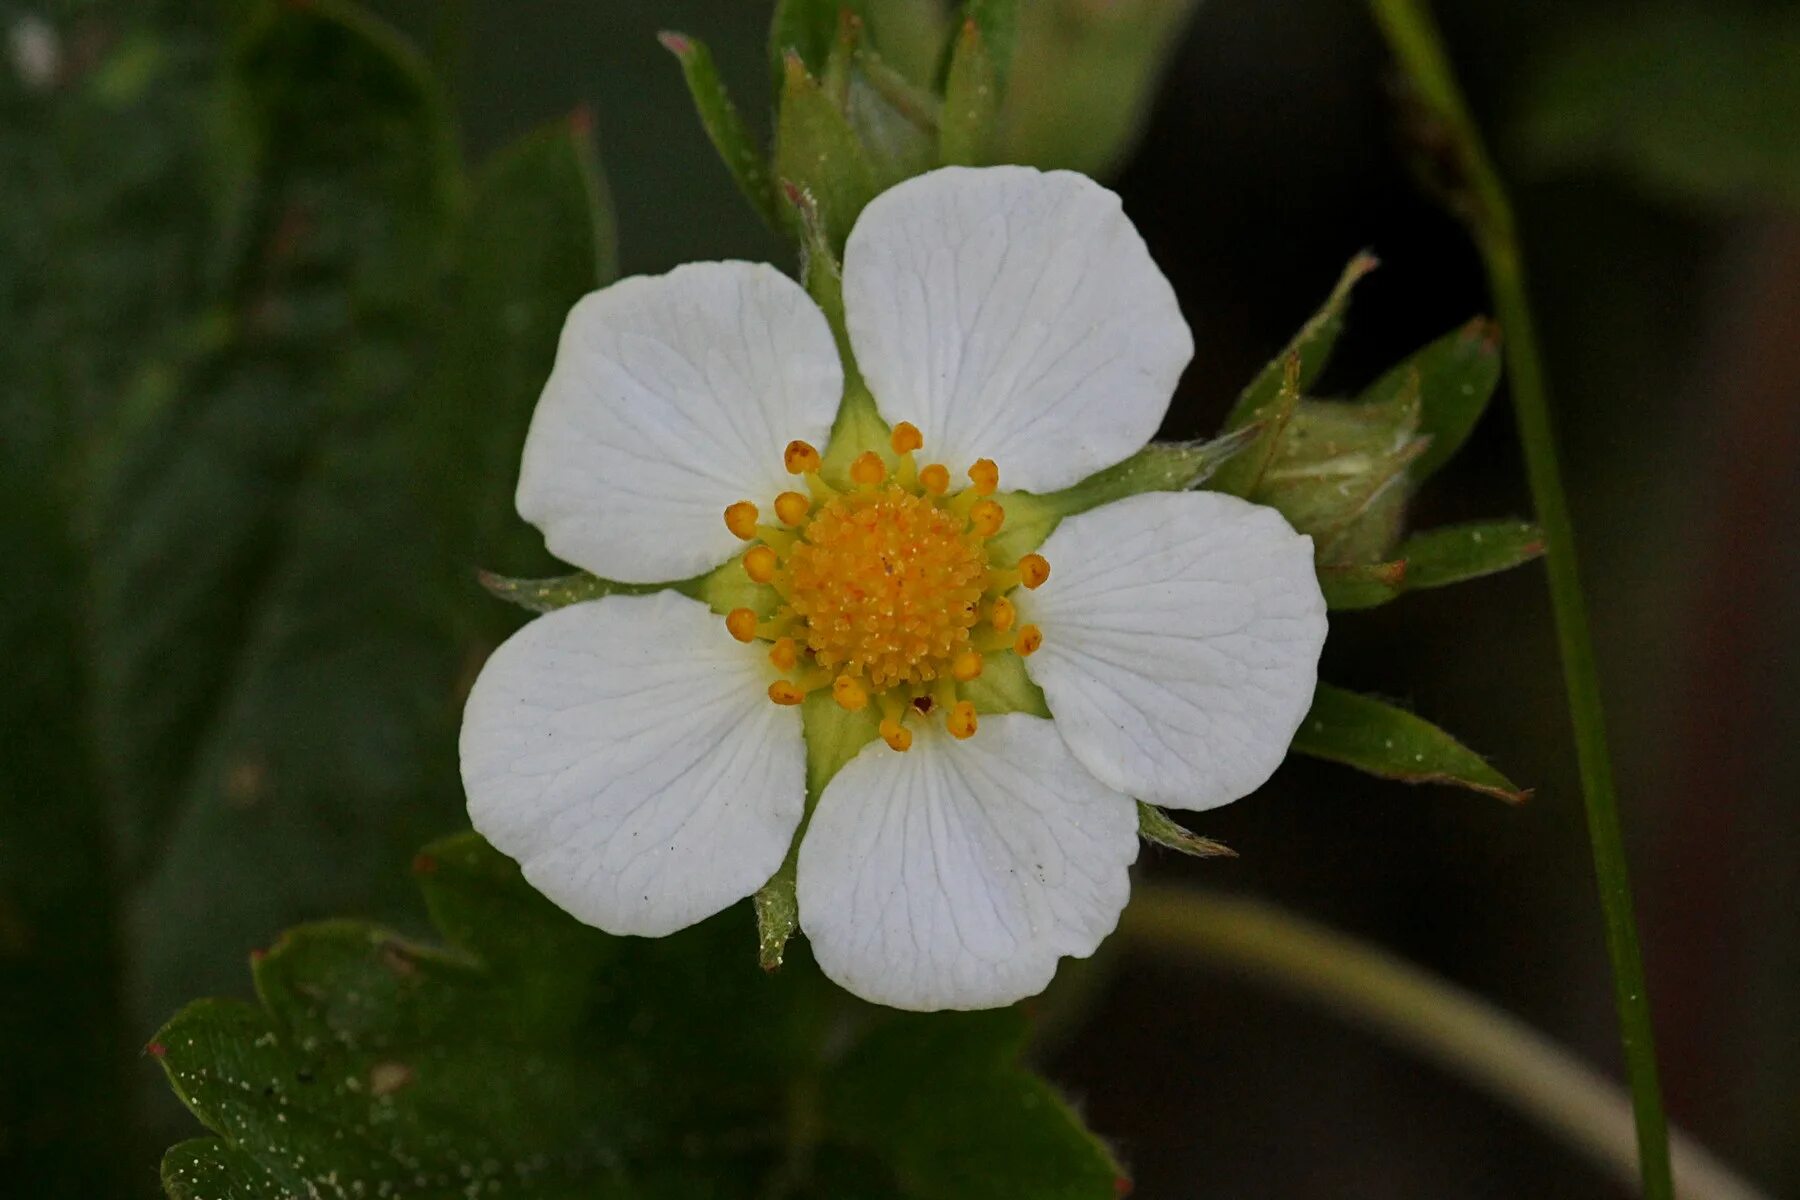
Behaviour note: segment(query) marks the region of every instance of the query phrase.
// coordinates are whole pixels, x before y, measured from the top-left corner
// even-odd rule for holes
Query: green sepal
[[[870,45],[858,20],[845,20],[833,62],[842,61],[842,94],[833,94],[867,154],[875,174],[878,191],[936,167],[941,102],[936,95],[917,86],[890,65]]]
[[[1337,762],[1377,776],[1412,783],[1440,783],[1459,786],[1517,804],[1531,794],[1515,784],[1450,735],[1416,715],[1377,699],[1320,683],[1310,711],[1304,719],[1291,746],[1296,753]]]
[[[1016,492],[998,496],[1006,512],[1005,526],[990,543],[990,561],[1006,564],[1039,547],[1063,518],[1145,492],[1192,490],[1208,482],[1223,465],[1255,443],[1263,428],[1255,423],[1208,441],[1154,442],[1126,460],[1060,491],[1042,494]]]
[[[1277,451],[1288,425],[1301,401],[1302,358],[1296,351],[1283,359],[1279,385],[1267,401],[1260,403],[1251,415],[1251,420],[1229,422],[1228,429],[1234,430],[1255,427],[1258,431],[1252,442],[1217,471],[1210,483],[1211,489],[1240,497],[1249,497],[1258,489]]]
[[[790,853],[778,873],[754,894],[753,905],[757,928],[759,964],[764,971],[775,971],[782,967],[788,942],[799,927],[799,914],[797,897],[797,852],[800,838],[797,834]]]
[[[1195,834],[1178,824],[1165,810],[1141,801],[1137,801],[1140,837],[1152,843],[1191,856],[1204,858],[1221,857],[1237,857],[1236,852],[1221,842]]]
[[[840,252],[856,217],[877,191],[875,173],[862,142],[846,117],[797,54],[787,56],[780,94],[774,169],[779,180],[793,183],[815,198],[827,242],[835,254]]]
[[[1425,480],[1443,466],[1466,441],[1496,390],[1502,367],[1499,326],[1484,318],[1477,318],[1421,348],[1370,385],[1359,398],[1363,403],[1382,404],[1390,401],[1410,387],[1416,387],[1419,398],[1418,434],[1432,439],[1429,447],[1410,468],[1414,482]]]
[[[604,579],[586,572],[579,572],[557,577],[534,579],[511,577],[484,570],[477,574],[481,586],[493,596],[531,612],[541,614],[574,604],[595,600],[612,595],[639,595],[661,590],[672,585],[666,584],[630,584]]]
[[[1440,587],[1512,569],[1540,557],[1545,549],[1542,530],[1533,523],[1511,520],[1470,523],[1439,528],[1412,535],[1402,543],[1393,561],[1362,565],[1320,568],[1320,581],[1331,609],[1368,609],[1393,599],[1404,592]]]
[[[1256,419],[1286,390],[1284,383],[1292,372],[1291,390],[1302,392],[1312,384],[1326,364],[1343,329],[1345,316],[1354,285],[1378,266],[1378,259],[1363,251],[1349,262],[1325,302],[1303,326],[1284,350],[1263,369],[1240,395],[1229,414],[1225,427],[1232,429]],[[1289,367],[1289,359],[1297,360],[1297,366]]]
[[[1051,714],[1042,691],[1029,676],[1023,659],[1010,650],[985,656],[982,672],[977,678],[959,685],[960,696],[973,703],[979,714],[1023,713],[1050,719]]]
[[[797,56],[806,69],[815,74],[824,74],[840,30],[841,14],[847,11],[860,16],[864,5],[863,0],[777,0],[771,22],[768,48],[773,87],[777,96],[782,92],[789,54]]]
[[[764,155],[724,85],[707,45],[682,33],[663,32],[658,39],[678,60],[704,130],[739,188],[755,210],[776,232],[785,232],[784,215]]]
[[[977,22],[968,19],[962,26],[953,44],[946,74],[939,130],[939,161],[944,165],[981,165],[991,160],[995,124],[1000,108],[999,76]]]

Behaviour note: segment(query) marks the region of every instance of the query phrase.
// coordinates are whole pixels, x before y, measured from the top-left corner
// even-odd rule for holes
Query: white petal
[[[979,456],[996,460],[1004,488],[1045,491],[1067,486],[1134,453],[1155,434],[1194,346],[1173,292],[1113,193],[1079,174],[1018,167],[945,168],[904,182],[879,196],[864,211],[849,237],[844,264],[846,319],[855,354],[884,419],[912,421],[923,432],[926,458],[944,462],[956,476]]]
[[[984,717],[974,738],[958,742],[937,726],[918,729],[912,750],[900,754],[874,741],[836,775],[824,791],[803,840],[798,862],[799,918],[824,973],[852,992],[877,1003],[917,1010],[988,1008],[1040,992],[1052,978],[1059,956],[1087,957],[1113,928],[1129,894],[1128,868],[1138,854],[1135,805],[1079,768],[1048,720],[1021,714]]]
[[[1326,607],[1314,573],[1311,539],[1295,533],[1275,510],[1217,493],[1142,494],[1063,521],[1040,549],[1053,568],[1048,582],[1034,593],[1018,592],[1023,617],[1040,625],[1044,645],[1025,662],[1078,760],[1106,783],[1146,801],[1177,808],[1204,809],[1227,803],[1259,787],[1279,764],[1311,702],[1326,628]]]
[[[611,933],[660,936],[705,918],[756,890],[779,868],[804,809],[804,756],[798,709],[770,704],[765,692],[769,670],[754,651],[732,640],[717,617],[696,601],[667,592],[577,604],[541,616],[504,643],[485,664],[466,705],[459,748],[470,817],[477,830],[519,863],[531,884],[575,917]]]
[[[690,263],[662,276],[628,278],[580,300],[565,322],[554,367],[530,425],[516,497],[520,515],[543,530],[551,553],[605,577],[632,582],[657,582],[694,576],[728,558],[740,545],[722,523],[725,506],[746,498],[763,506],[792,484],[782,466],[782,450],[794,438],[823,447],[841,397],[843,370],[826,319],[800,286],[765,263]]]

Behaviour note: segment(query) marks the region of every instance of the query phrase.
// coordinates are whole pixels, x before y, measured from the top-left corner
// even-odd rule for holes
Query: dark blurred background
[[[1672,1118],[1774,1195],[1800,1195],[1800,625],[1800,18],[1793,5],[1643,4],[1445,2],[1437,8],[1473,104],[1516,191],[1594,619]],[[1149,852],[1148,874],[1251,893],[1370,940],[1491,999],[1616,1078],[1619,1066],[1607,968],[1541,567],[1335,617],[1324,675],[1405,702],[1463,738],[1537,795],[1519,809],[1447,788],[1411,789],[1298,759],[1257,796],[1188,823],[1238,849],[1240,860],[1197,863]],[[1114,182],[1180,296],[1199,347],[1163,432],[1186,438],[1215,430],[1236,392],[1313,310],[1352,253],[1368,247],[1383,265],[1360,289],[1324,391],[1353,391],[1420,344],[1486,310],[1480,266],[1463,232],[1416,184],[1397,134],[1386,56],[1362,6],[1342,0],[1205,0],[1182,25],[1138,144]],[[1145,1197],[1583,1197],[1618,1194],[1611,1179],[1510,1112],[1431,1067],[1268,991],[1182,965],[1126,955],[1085,1023],[1054,1046],[1046,1067],[1119,1148]],[[460,30],[429,0],[377,4],[448,65],[471,157],[578,106],[592,113],[617,216],[623,270],[653,273],[690,258],[784,258],[786,251],[740,201],[696,125],[676,67],[652,38],[663,27],[705,36],[752,119],[766,119],[765,6],[740,0],[472,0]],[[1503,388],[1473,441],[1415,502],[1414,525],[1530,511]],[[1077,36],[1135,9],[1185,10],[1174,0],[1039,0]],[[233,962],[164,1001],[238,986]]]

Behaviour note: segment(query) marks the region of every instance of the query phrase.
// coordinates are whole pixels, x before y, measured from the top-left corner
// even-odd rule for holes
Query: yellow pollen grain
[[[933,463],[921,469],[918,476],[920,485],[931,495],[942,496],[948,491],[950,480],[947,468],[941,464]]]
[[[739,641],[747,643],[754,639],[758,622],[756,614],[748,608],[739,608],[731,611],[726,618],[726,626],[731,635]]]
[[[946,728],[951,735],[959,739],[966,739],[973,736],[977,730],[978,722],[973,702],[962,700],[954,705],[946,719]]]
[[[866,707],[869,702],[868,693],[858,681],[849,675],[840,675],[834,680],[832,688],[833,698],[840,707],[852,712],[860,711]]]
[[[852,482],[863,488],[871,488],[881,483],[886,478],[886,467],[879,455],[872,451],[865,451],[852,462],[849,472]]]
[[[1043,643],[1043,635],[1040,629],[1034,624],[1027,624],[1020,628],[1014,642],[1014,650],[1020,657],[1028,657],[1037,651]]]
[[[769,653],[769,660],[776,668],[785,672],[793,670],[798,661],[798,645],[794,638],[784,636],[776,640]]]
[[[919,450],[923,445],[923,437],[918,428],[909,422],[902,421],[893,428],[891,439],[891,447],[896,454],[906,454]]]
[[[988,614],[988,621],[995,630],[1002,633],[1009,631],[1016,621],[1017,613],[1015,606],[1006,597],[997,597],[991,603]]]
[[[1051,568],[1048,560],[1038,554],[1033,553],[1026,555],[1019,560],[1017,567],[1021,582],[1027,589],[1035,589],[1048,580]]]
[[[911,731],[894,718],[885,718],[880,722],[879,729],[880,735],[889,747],[898,752],[905,752],[910,749],[913,739]]]
[[[785,599],[803,628],[804,647],[822,669],[858,679],[869,692],[880,692],[900,684],[921,685],[949,674],[955,657],[967,646],[989,580],[983,548],[953,513],[891,484],[884,489],[839,496],[820,506],[785,560]]]
[[[984,499],[977,502],[970,511],[969,518],[971,530],[978,536],[985,538],[990,537],[999,531],[1004,521],[1004,509],[999,503],[989,499]]]
[[[809,443],[801,440],[794,440],[789,443],[784,451],[784,466],[788,473],[794,475],[802,475],[819,470],[822,461],[819,451]]]
[[[980,676],[982,672],[984,663],[982,655],[977,650],[969,649],[957,655],[952,664],[952,675],[958,682],[968,682]]]
[[[774,550],[765,545],[757,545],[745,553],[743,560],[744,570],[752,581],[761,584],[769,583],[774,577],[778,566],[778,559]]]
[[[736,537],[746,541],[755,538],[759,513],[756,505],[749,501],[738,501],[728,506],[724,511],[724,520],[727,527]]]
[[[778,705],[793,706],[803,703],[806,693],[798,686],[789,680],[778,680],[769,685],[768,692],[769,699]]]
[[[777,496],[774,503],[775,511],[779,520],[790,527],[800,525],[811,510],[812,500],[804,494],[796,491],[784,491]]]
[[[983,458],[976,461],[968,470],[968,474],[977,495],[985,496],[993,494],[997,490],[999,476],[998,467],[992,459]]]

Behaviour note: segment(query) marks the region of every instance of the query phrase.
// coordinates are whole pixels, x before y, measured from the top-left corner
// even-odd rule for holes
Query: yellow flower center
[[[969,469],[969,486],[950,494],[948,472],[940,463],[918,467],[913,456],[923,443],[916,427],[902,421],[891,437],[897,466],[891,478],[882,457],[869,451],[850,464],[851,491],[839,492],[820,478],[821,455],[805,442],[790,443],[783,457],[790,473],[804,476],[808,492],[785,491],[773,501],[779,525],[760,524],[757,505],[743,500],[725,509],[725,523],[740,538],[753,542],[741,562],[752,582],[772,588],[778,603],[766,621],[746,607],[727,614],[726,626],[739,641],[768,640],[770,662],[783,675],[768,688],[771,701],[794,705],[827,686],[838,705],[855,712],[877,703],[882,737],[898,751],[911,746],[908,719],[942,717],[953,736],[969,738],[978,728],[974,707],[957,688],[982,674],[983,656],[1009,650],[1027,656],[1043,642],[1035,626],[1014,629],[1018,614],[1006,594],[1019,585],[1034,589],[1049,576],[1049,563],[1034,553],[1007,567],[991,563],[988,543],[1004,523],[1004,509],[991,497],[998,485],[998,469],[985,458]]]

